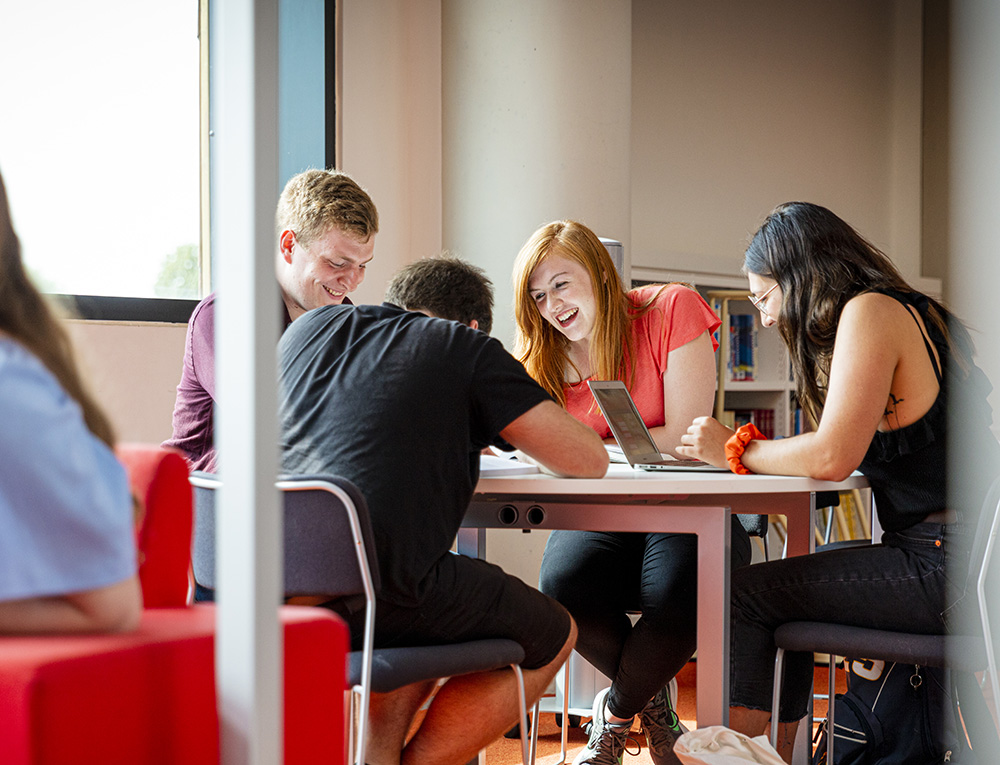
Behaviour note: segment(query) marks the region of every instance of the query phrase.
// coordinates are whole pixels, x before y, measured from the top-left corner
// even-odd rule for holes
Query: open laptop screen
[[[619,381],[590,381],[589,386],[609,425],[614,436],[630,464],[660,462],[663,458],[651,436],[623,382]]]

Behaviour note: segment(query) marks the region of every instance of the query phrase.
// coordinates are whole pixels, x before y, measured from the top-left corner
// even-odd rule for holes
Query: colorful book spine
[[[725,414],[732,414],[731,422],[723,422],[733,429],[738,428],[748,423],[753,423],[766,438],[771,439],[775,438],[775,413],[773,409],[762,408],[758,409],[749,409],[733,410]]]
[[[730,377],[731,381],[751,381],[755,379],[755,365],[756,335],[753,316],[748,314],[731,314],[730,319],[730,358],[729,363]]]

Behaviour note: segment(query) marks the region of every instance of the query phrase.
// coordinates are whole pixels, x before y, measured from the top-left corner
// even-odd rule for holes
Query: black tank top
[[[881,527],[888,531],[899,531],[921,522],[930,514],[949,507],[948,483],[949,451],[949,401],[958,390],[964,413],[958,421],[952,412],[952,424],[959,423],[962,447],[954,451],[971,457],[967,472],[953,467],[950,472],[967,484],[964,489],[951,497],[951,504],[959,513],[961,521],[975,523],[985,491],[1000,465],[1000,447],[990,431],[992,413],[986,400],[990,387],[982,371],[973,366],[966,374],[951,360],[948,342],[940,331],[928,318],[928,299],[923,294],[881,291],[903,304],[915,308],[923,319],[926,332],[921,334],[940,386],[937,398],[922,418],[904,427],[888,431],[877,431],[859,468],[871,484]],[[965,332],[956,332],[951,339],[959,343]],[[963,349],[963,354],[971,360],[972,354],[970,349]],[[936,348],[940,363],[935,357],[931,344]]]

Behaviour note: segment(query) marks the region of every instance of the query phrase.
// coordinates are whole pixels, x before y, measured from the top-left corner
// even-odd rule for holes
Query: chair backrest
[[[1000,475],[991,484],[986,496],[978,519],[970,556],[969,578],[967,584],[967,597],[976,592],[981,613],[985,613],[990,599],[986,593],[986,588],[992,584],[991,579],[995,579],[1000,575],[992,564],[997,534],[1000,529]],[[991,596],[995,598],[996,592],[992,592]]]
[[[284,591],[286,597],[310,595],[335,599],[365,594],[365,573],[359,565],[359,549],[363,552],[374,593],[380,589],[380,583],[372,529],[365,500],[359,489],[346,479],[328,475],[280,476],[276,485],[282,494],[284,517]],[[215,491],[222,485],[217,475],[196,472],[191,475],[195,501],[195,529],[192,556],[195,580],[203,587],[216,587],[215,558]]]
[[[116,455],[126,468],[132,492],[140,505],[136,533],[136,541],[139,558],[139,573],[145,608],[177,607],[186,605],[190,583],[192,523],[192,492],[189,484],[187,463],[178,451],[145,444],[119,444],[116,449]]]

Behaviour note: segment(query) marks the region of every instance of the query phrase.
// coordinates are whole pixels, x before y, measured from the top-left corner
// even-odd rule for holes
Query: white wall
[[[550,221],[567,217],[584,222],[601,235],[622,240],[628,253],[630,236],[631,8],[629,0],[505,0],[445,0],[443,7],[443,184],[445,245],[487,270],[495,284],[496,302],[493,334],[511,348],[514,336],[511,275],[515,255],[534,230]]]
[[[116,322],[95,322],[69,321],[68,328],[82,366],[97,398],[112,419],[119,440],[159,444],[171,435],[171,416],[183,358],[186,326],[171,324],[132,324]]]
[[[438,253],[442,249],[441,154],[441,23],[440,0],[344,0],[338,3],[342,17],[342,63],[339,75],[341,98],[337,106],[340,115],[339,164],[369,192],[379,211],[380,231],[376,239],[375,254],[364,283],[352,297],[356,302],[381,303],[389,277],[403,264]]]
[[[727,274],[738,273],[747,238],[775,205],[793,199],[827,205],[886,249],[908,277],[920,276],[920,3],[843,0],[833,3],[763,0],[747,3],[720,0],[633,1],[632,265]]]
[[[449,247],[487,268],[498,289],[497,336],[509,344],[512,334],[509,282],[513,255],[535,226],[554,217],[575,216],[624,241],[633,266],[731,275],[738,273],[743,244],[766,213],[777,203],[798,197],[830,206],[889,252],[907,277],[921,284],[921,4],[906,0],[821,3],[763,0],[751,4],[722,0],[634,0],[624,43],[617,23],[622,2],[479,2],[475,0],[344,0],[340,163],[369,189],[380,210],[382,226],[369,276],[357,294],[361,301],[380,301],[386,281],[399,265]],[[613,138],[624,124],[631,147],[624,186]]]

